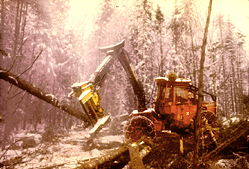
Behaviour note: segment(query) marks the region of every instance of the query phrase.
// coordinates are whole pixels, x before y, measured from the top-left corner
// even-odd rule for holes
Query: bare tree
[[[196,168],[198,167],[198,163],[199,145],[199,127],[201,111],[203,96],[203,91],[202,93],[203,87],[203,74],[205,58],[205,53],[207,41],[208,28],[209,26],[211,13],[212,5],[212,0],[210,0],[209,3],[207,20],[206,21],[206,25],[205,27],[203,40],[201,50],[201,51],[200,70],[198,86],[199,90],[198,91],[198,103],[197,112],[195,120],[195,133],[196,147],[194,157],[194,168]]]

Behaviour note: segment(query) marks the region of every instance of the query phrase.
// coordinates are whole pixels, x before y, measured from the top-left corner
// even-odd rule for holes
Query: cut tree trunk
[[[28,92],[28,93],[33,95],[46,102],[58,108],[79,119],[84,121],[84,122],[88,123],[88,118],[85,113],[71,106],[63,101],[58,100],[54,95],[48,93],[37,87],[33,84],[30,83],[11,73],[5,70],[0,67],[0,79],[2,79],[23,90]]]

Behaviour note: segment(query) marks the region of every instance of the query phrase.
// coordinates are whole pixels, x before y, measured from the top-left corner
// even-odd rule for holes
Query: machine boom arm
[[[102,128],[110,118],[110,115],[103,110],[100,104],[100,96],[98,90],[102,85],[107,75],[110,71],[110,67],[112,66],[116,59],[118,59],[126,72],[129,78],[129,80],[133,88],[134,92],[138,99],[138,111],[142,111],[146,109],[145,100],[145,93],[141,84],[137,78],[132,67],[128,54],[123,48],[125,43],[124,39],[123,41],[115,45],[102,48],[98,49],[102,52],[106,52],[107,56],[98,67],[87,82],[78,83],[72,84],[73,91],[68,95],[72,96],[75,95],[80,102],[89,120],[89,124],[93,125],[93,129],[89,132],[94,134]]]
[[[107,52],[107,57],[111,56],[116,59],[117,58],[123,67],[127,74],[130,82],[133,88],[133,90],[138,100],[138,110],[141,111],[145,110],[146,108],[146,106],[145,101],[146,103],[145,97],[145,93],[142,85],[138,79],[131,65],[131,60],[130,62],[129,56],[127,51],[123,49],[125,43],[124,39],[123,41],[113,46],[110,46],[98,49],[102,52]]]
[[[123,49],[121,54],[119,56],[118,54],[118,59],[126,72],[129,78],[129,80],[133,88],[133,90],[134,92],[137,97],[138,101],[138,111],[143,111],[147,108],[146,107],[145,101],[146,103],[145,94],[143,87],[141,83],[136,76],[136,75],[133,69],[132,68],[131,63],[129,59],[128,52]]]

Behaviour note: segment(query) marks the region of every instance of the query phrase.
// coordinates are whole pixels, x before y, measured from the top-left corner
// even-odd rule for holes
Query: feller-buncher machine
[[[158,77],[154,79],[157,85],[157,94],[154,105],[154,108],[147,108],[146,104],[145,93],[142,85],[139,81],[131,65],[131,62],[129,58],[128,53],[124,48],[125,40],[115,45],[98,49],[102,52],[106,52],[107,56],[95,72],[87,82],[79,83],[75,83],[72,87],[73,91],[69,95],[76,95],[89,119],[89,125],[92,125],[92,129],[88,132],[92,135],[95,134],[105,125],[110,121],[110,115],[103,110],[100,105],[100,98],[98,90],[102,85],[111,67],[116,59],[120,62],[127,74],[132,85],[135,96],[136,95],[138,102],[138,108],[131,113],[124,128],[124,134],[126,138],[133,142],[139,141],[142,138],[146,137],[153,141],[161,133],[170,131],[182,134],[194,131],[194,123],[196,116],[197,110],[198,88],[192,85],[190,79],[179,78],[172,72],[167,75],[167,77]],[[217,139],[219,136],[219,125],[216,114],[216,98],[213,94],[203,91],[204,94],[211,97],[212,101],[207,101],[203,100],[201,114],[199,140],[203,148],[212,144],[217,144]]]

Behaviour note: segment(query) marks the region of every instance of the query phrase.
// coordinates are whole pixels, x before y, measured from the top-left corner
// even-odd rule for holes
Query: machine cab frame
[[[155,104],[155,110],[158,115],[163,119],[167,119],[169,121],[164,123],[171,125],[167,127],[173,128],[172,127],[172,125],[179,126],[176,128],[188,128],[191,124],[196,112],[197,108],[197,94],[194,92],[189,90],[189,88],[191,81],[187,79],[177,79],[173,81],[169,80],[167,80],[169,79],[164,77],[160,77],[155,79],[155,80],[157,84],[157,96]]]

